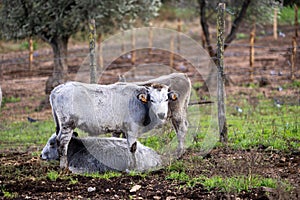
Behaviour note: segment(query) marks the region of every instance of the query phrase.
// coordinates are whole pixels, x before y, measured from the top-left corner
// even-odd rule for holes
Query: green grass
[[[47,178],[52,181],[56,181],[59,176],[58,172],[56,171],[51,170],[51,172],[50,170],[47,174]]]
[[[299,143],[300,139],[299,118],[299,106],[293,105],[284,105],[279,108],[275,106],[273,100],[269,100],[265,101],[262,101],[259,105],[254,108],[253,106],[247,104],[247,102],[240,102],[240,106],[244,112],[238,114],[233,106],[227,106],[227,120],[229,127],[228,129],[229,145],[234,148],[246,149],[256,147],[260,145],[271,148],[281,150],[299,149],[300,147]]]
[[[90,173],[84,174],[84,176],[89,177],[95,178],[104,179],[108,180],[115,177],[119,177],[123,174],[119,172],[109,171],[102,174],[100,173]]]
[[[292,190],[292,186],[287,183],[282,183],[275,179],[269,178],[265,178],[257,175],[252,177],[253,176],[241,176],[225,177],[217,176],[207,177],[203,175],[196,177],[191,177],[183,171],[180,172],[176,171],[170,171],[166,179],[175,181],[184,182],[186,187],[194,187],[198,184],[203,185],[205,189],[209,191],[213,190],[217,190],[221,192],[234,193],[240,193],[243,191],[249,192],[252,189],[262,187],[273,188],[277,188],[280,184],[286,192]]]
[[[15,122],[7,124],[5,122],[1,124],[0,129],[0,141],[1,143],[0,150],[7,149],[14,149],[23,150],[29,147],[40,145],[42,146],[45,145],[50,136],[55,132],[55,126],[53,122],[51,121],[40,121],[32,123],[26,121],[24,122]]]

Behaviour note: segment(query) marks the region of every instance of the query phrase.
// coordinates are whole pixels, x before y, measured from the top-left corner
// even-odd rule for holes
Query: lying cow
[[[116,171],[120,171],[124,172],[128,170],[132,164],[133,160],[130,152],[128,151],[126,139],[114,138],[78,138],[73,136],[70,141],[68,145],[68,150],[67,154],[68,166],[70,170],[74,173],[90,173],[97,172]],[[161,167],[162,162],[160,156],[153,150],[137,142],[137,149],[135,153],[136,161],[136,165],[134,170],[140,172],[152,170]],[[56,137],[57,137],[55,132],[49,139],[47,143],[43,149],[41,154],[41,158],[45,160],[58,160],[59,158],[57,148]]]
[[[54,119],[56,124],[56,130],[58,146],[58,151],[60,155],[60,167],[67,167],[67,153],[68,143],[70,140],[74,129],[78,128],[92,135],[95,135],[112,132],[120,132],[125,133],[129,148],[133,155],[137,147],[136,139],[142,134],[164,123],[167,117],[168,111],[168,102],[178,100],[178,94],[172,91],[169,91],[169,87],[165,85],[152,83],[145,86],[140,86],[130,83],[118,83],[110,85],[87,84],[76,82],[70,82],[58,86],[50,93],[50,102]]]
[[[167,75],[163,76],[143,82],[135,82],[135,84],[140,85],[145,85],[155,83],[163,84],[168,86],[170,90],[175,92],[179,98],[175,101],[169,101],[168,117],[171,121],[177,135],[178,141],[177,156],[180,157],[184,152],[184,144],[185,136],[187,132],[188,128],[187,111],[188,104],[190,99],[191,89],[191,82],[187,75],[182,73],[174,73]]]

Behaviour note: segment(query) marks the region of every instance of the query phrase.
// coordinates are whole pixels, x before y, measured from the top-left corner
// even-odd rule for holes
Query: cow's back
[[[139,116],[136,116],[135,109],[142,113],[139,115],[144,115],[143,107],[137,98],[138,93],[143,91],[144,87],[139,86],[129,83],[120,83],[109,85],[88,84],[76,82],[68,82],[68,83],[61,85],[54,89],[50,96],[50,99],[52,107],[60,118],[64,118],[71,117],[74,122],[75,120],[76,127],[93,135],[98,135],[99,133],[108,132],[115,130],[121,130],[123,129],[122,125],[124,121],[133,119],[139,121],[141,120]]]

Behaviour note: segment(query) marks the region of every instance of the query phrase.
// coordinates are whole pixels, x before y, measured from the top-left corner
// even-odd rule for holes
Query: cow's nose
[[[165,117],[165,113],[158,113],[158,117],[161,119],[164,119]]]

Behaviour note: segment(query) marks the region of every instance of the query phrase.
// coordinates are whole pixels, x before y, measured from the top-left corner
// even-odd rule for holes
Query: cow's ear
[[[137,97],[141,102],[146,103],[148,102],[148,96],[147,98],[148,95],[144,93],[140,93]]]
[[[178,93],[177,93],[173,91],[172,91],[168,93],[168,96],[169,100],[176,101],[177,100],[179,96]]]

